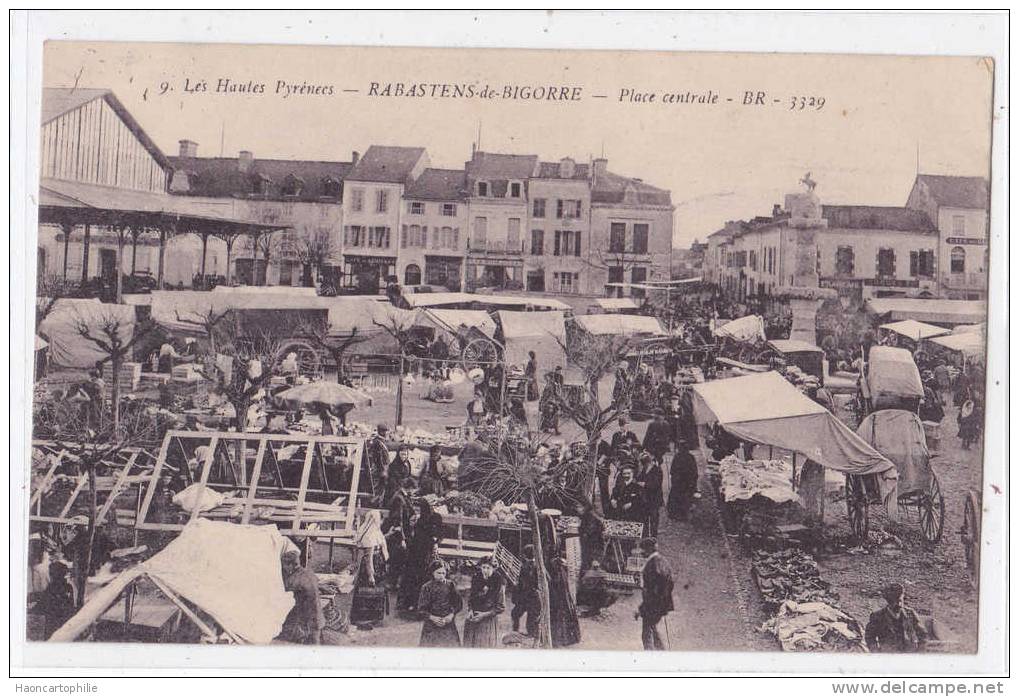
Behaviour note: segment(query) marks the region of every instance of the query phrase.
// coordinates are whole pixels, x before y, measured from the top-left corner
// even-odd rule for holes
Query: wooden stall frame
[[[222,431],[195,431],[171,430],[166,433],[135,526],[137,530],[162,531],[181,531],[183,524],[148,522],[148,514],[171,443],[176,440],[183,451],[183,440],[200,440],[209,448],[199,474],[199,498],[209,484],[209,475],[220,450],[229,452],[229,446],[237,442],[258,442],[250,481],[229,487],[233,489],[247,487],[244,498],[228,497],[223,503],[243,505],[241,520],[243,524],[250,524],[253,505],[264,505],[279,509],[293,509],[293,514],[286,510],[270,517],[286,535],[297,537],[316,537],[338,542],[352,538],[357,505],[363,447],[363,439],[340,436],[317,436],[300,434],[241,433]],[[312,466],[317,452],[324,485],[329,486],[320,447],[332,445],[348,447],[350,460],[355,463],[350,489],[339,493],[347,498],[345,510],[339,505],[308,503],[306,499]],[[298,493],[297,501],[256,498],[259,480],[267,455],[274,466],[277,483],[282,484],[280,468],[273,444],[281,442],[307,446],[301,473],[301,483],[298,489],[283,487],[279,489]],[[337,521],[343,524],[342,529],[303,529],[301,524],[328,523],[334,526]],[[218,517],[196,509],[191,512],[189,522],[198,517]],[[236,479],[237,469],[232,467]]]

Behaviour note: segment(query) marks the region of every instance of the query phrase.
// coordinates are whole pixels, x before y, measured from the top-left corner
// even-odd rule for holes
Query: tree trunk
[[[541,607],[538,632],[539,648],[552,649],[551,628],[551,617],[549,587],[544,554],[540,533],[538,513],[533,492],[529,492],[527,496],[527,503],[532,532],[532,542],[535,552],[535,560],[537,571],[539,596]]]
[[[403,408],[403,386],[404,358],[401,354],[400,362],[400,366],[398,378],[396,400],[396,407],[395,426],[399,426],[402,425]]]
[[[114,437],[119,439],[120,427],[120,416],[119,412],[120,394],[120,368],[122,361],[122,357],[117,350],[111,357],[111,406]]]

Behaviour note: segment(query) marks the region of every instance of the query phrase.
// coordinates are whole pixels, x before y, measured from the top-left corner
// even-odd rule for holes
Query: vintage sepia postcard
[[[12,509],[12,572],[23,652],[96,649],[110,642],[139,657],[188,646],[210,664],[255,644],[274,661],[354,664],[363,653],[395,649],[439,665],[526,666],[547,651],[566,667],[580,652],[662,652],[657,668],[697,666],[697,654],[775,655],[780,665],[885,672],[920,653],[943,669],[1000,649],[1004,603],[1003,443],[985,441],[985,424],[1004,415],[989,348],[990,269],[1007,261],[991,157],[996,61],[983,55],[949,56],[97,41],[47,40],[29,108],[32,228],[25,230],[34,353],[26,365],[30,432],[9,463],[25,492]]]

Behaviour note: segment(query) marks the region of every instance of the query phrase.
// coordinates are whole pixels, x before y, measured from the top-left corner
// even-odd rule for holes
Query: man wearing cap
[[[872,613],[866,626],[865,635],[867,646],[871,652],[910,653],[922,651],[927,637],[926,631],[916,612],[904,606],[904,587],[898,583],[891,583],[881,591],[887,606]]]
[[[285,620],[281,636],[290,641],[303,644],[321,644],[321,631],[324,621],[320,600],[317,577],[314,573],[300,564],[300,553],[293,549],[284,553],[282,559],[282,569],[285,590],[293,593],[295,604]]]
[[[640,544],[641,549],[647,557],[642,570],[642,599],[634,618],[642,619],[642,642],[645,650],[666,650],[657,625],[670,612],[674,610],[673,593],[674,582],[671,568],[668,562],[657,550],[656,538],[644,538]]]

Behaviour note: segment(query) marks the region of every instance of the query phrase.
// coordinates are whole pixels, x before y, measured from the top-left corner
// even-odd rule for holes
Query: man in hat
[[[291,642],[304,644],[321,644],[321,632],[324,622],[318,587],[318,579],[314,573],[300,564],[300,553],[295,550],[289,550],[282,555],[282,570],[285,590],[293,593],[295,604],[285,620],[281,636]]]
[[[657,625],[670,612],[674,610],[673,593],[674,581],[672,571],[668,561],[657,551],[657,542],[655,538],[644,538],[639,545],[646,557],[642,572],[642,599],[634,618],[642,619],[642,642],[645,650],[666,650]]]
[[[511,612],[512,627],[514,632],[518,632],[521,618],[526,614],[525,633],[529,636],[536,636],[540,618],[541,606],[538,588],[538,574],[535,559],[534,546],[526,545],[522,551],[522,561],[517,583],[513,589],[512,594],[514,606]]]
[[[618,458],[620,454],[620,450],[624,448],[633,448],[639,445],[640,441],[636,435],[628,426],[628,420],[623,416],[618,417],[618,430],[612,436],[610,444],[614,455]]]
[[[647,511],[644,490],[636,480],[635,472],[633,466],[627,465],[622,468],[614,489],[612,493],[612,507],[619,519],[632,522],[646,523]]]
[[[868,648],[872,652],[911,653],[922,651],[927,637],[925,628],[916,612],[904,605],[904,586],[898,583],[891,583],[881,590],[886,603],[885,607],[871,614],[865,630],[865,637]]]
[[[74,592],[67,580],[68,567],[61,562],[54,562],[49,569],[50,579],[46,587],[42,592],[36,605],[35,609],[43,614],[45,621],[45,635],[47,639],[68,620],[75,614]]]
[[[648,425],[643,444],[644,449],[653,456],[656,462],[662,464],[665,453],[669,450],[674,434],[665,420],[663,413],[659,410],[655,410],[653,421]]]

